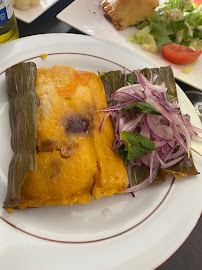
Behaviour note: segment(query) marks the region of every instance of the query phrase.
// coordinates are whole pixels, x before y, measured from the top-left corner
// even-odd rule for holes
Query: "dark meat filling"
[[[75,115],[73,116],[68,118],[65,122],[65,131],[68,133],[86,133],[86,134],[91,130],[92,124],[91,126],[91,121],[90,117],[86,117],[82,115]]]
[[[55,150],[56,150],[56,141],[50,140],[45,140],[47,141],[42,141],[40,145],[38,150],[41,152],[51,152]]]

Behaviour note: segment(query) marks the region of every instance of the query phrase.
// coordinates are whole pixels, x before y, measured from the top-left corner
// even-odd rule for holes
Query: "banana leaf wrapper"
[[[7,195],[4,204],[4,208],[8,209],[13,207],[21,202],[20,197],[20,193],[23,182],[29,170],[35,171],[35,153],[36,149],[37,125],[37,108],[39,104],[39,100],[35,89],[36,69],[36,65],[32,62],[28,62],[26,63],[19,63],[7,69],[5,74],[6,76],[6,88],[8,99],[10,104],[9,111],[9,115],[11,131],[11,147],[13,151],[13,157],[9,167],[8,180]]]
[[[161,168],[159,170],[157,176],[153,182],[153,184],[157,183],[164,182],[168,174],[175,176],[173,177],[178,178],[185,176],[189,176],[199,174],[195,167],[192,157],[185,156],[181,161],[171,167],[165,169]],[[165,67],[155,68],[150,69],[146,68],[140,71],[146,78],[150,80],[152,75],[154,74],[158,75],[155,81],[155,84],[160,85],[164,82],[167,88],[167,93],[172,96],[177,97],[177,93],[174,75],[170,66]],[[107,97],[109,98],[113,92],[122,87],[126,84],[125,80],[130,82],[131,76],[133,77],[135,73],[133,72],[125,76],[121,71],[117,70],[118,71],[111,71],[107,73],[99,73],[100,77],[103,82],[105,89]],[[144,167],[137,166],[131,166],[131,175],[132,185],[136,185],[140,183],[149,176],[149,169]],[[108,103],[109,106],[113,105],[112,103]]]

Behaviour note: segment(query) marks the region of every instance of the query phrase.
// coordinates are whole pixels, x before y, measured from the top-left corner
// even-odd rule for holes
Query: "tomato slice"
[[[180,45],[178,44],[173,43],[169,44],[162,46],[162,54],[165,59],[174,64],[179,65],[187,64],[192,62],[199,58],[200,55],[202,51],[200,50],[195,50],[195,51],[185,46]]]
[[[197,6],[198,5],[202,4],[202,0],[193,0],[193,4],[194,2]]]

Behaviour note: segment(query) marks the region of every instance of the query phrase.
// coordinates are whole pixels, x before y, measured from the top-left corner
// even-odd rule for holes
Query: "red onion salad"
[[[104,124],[105,119],[110,116],[114,127],[115,135],[115,140],[113,145],[114,151],[118,153],[123,159],[127,167],[129,182],[129,188],[125,189],[123,193],[135,192],[144,188],[151,184],[157,176],[159,168],[168,168],[174,165],[183,159],[187,154],[190,158],[191,140],[194,137],[198,137],[198,133],[202,133],[202,129],[191,126],[189,114],[181,115],[177,100],[178,99],[166,94],[167,89],[164,83],[160,85],[153,85],[156,78],[154,74],[150,82],[144,75],[137,71],[135,72],[137,84],[129,84],[119,89],[111,95],[109,101],[113,101],[117,104],[101,110],[107,112],[100,125],[100,132]],[[136,165],[149,168],[149,176],[143,182],[131,187],[130,170],[132,165]]]

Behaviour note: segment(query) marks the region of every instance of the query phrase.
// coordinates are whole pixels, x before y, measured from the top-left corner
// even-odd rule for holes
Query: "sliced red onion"
[[[120,141],[121,140],[115,139],[113,143],[112,147],[115,152],[117,152],[122,145],[122,142]]]
[[[136,95],[137,96],[138,96],[144,100],[145,96],[143,89],[141,85],[138,85],[138,88],[137,85],[132,85],[132,89],[133,91]]]
[[[107,113],[106,113],[101,122],[100,126],[99,127],[99,131],[101,132],[103,126],[105,121],[106,120],[108,116],[110,116],[111,113],[109,112]]]
[[[165,94],[167,90],[164,81],[161,85],[157,85],[153,86],[155,87],[155,91],[156,89],[161,95],[163,92],[163,96],[166,102],[166,98]]]
[[[191,147],[190,149],[196,153],[200,156],[202,157],[202,155],[197,151]]]
[[[148,124],[147,118],[147,114],[145,114],[143,120],[144,118],[144,122],[146,129],[147,129],[150,136],[147,138],[151,139],[151,132],[150,128]]]
[[[185,124],[185,125],[189,125],[187,126],[191,125],[190,122],[190,116],[187,114],[183,115],[182,117]]]
[[[139,157],[141,161],[141,163],[145,165],[145,166],[149,168],[151,166],[149,165],[150,161],[149,155],[150,154]]]
[[[195,127],[187,125],[188,126],[186,126],[188,130],[196,133],[202,133],[202,129]]]
[[[106,79],[104,82],[104,86],[106,94],[107,99],[111,96],[112,92],[112,87],[108,81]]]
[[[119,89],[115,92],[112,94],[111,99],[115,100],[120,101],[119,98],[120,98],[123,96],[123,92],[124,93],[128,94],[132,96],[135,94],[137,95],[133,97],[136,98],[141,99],[141,97],[144,98],[144,96],[142,92],[143,90],[142,86],[138,84],[134,84],[136,85],[130,85],[123,87]]]
[[[130,102],[126,102],[122,104],[119,103],[119,104],[108,107],[103,109],[97,110],[97,112],[105,111],[105,112],[109,111],[113,111],[118,110],[118,111],[125,107],[132,105],[134,102],[135,101],[128,101]]]
[[[167,143],[174,149],[176,145],[176,141],[173,139]]]
[[[170,138],[171,141],[173,136],[173,131],[171,127],[169,126],[167,126],[163,125],[163,127],[168,136],[166,137]]]
[[[151,155],[150,166],[150,183],[152,183],[152,179],[154,179],[152,177],[153,173],[153,169],[155,158],[155,151],[152,151]]]
[[[170,161],[165,163],[165,165],[162,165],[161,168],[166,168],[170,167],[174,165],[183,159],[185,156],[183,153],[182,155],[174,160]]]
[[[150,176],[147,177],[149,178],[147,178],[141,183],[132,187],[128,188],[123,191],[123,193],[126,193],[135,192],[145,188],[150,185],[151,185]],[[152,182],[153,182],[157,175],[158,171],[158,169],[156,169],[153,171],[152,178]]]
[[[151,88],[150,89],[155,91],[156,90],[153,84],[144,76],[140,73],[141,72],[136,71],[136,75],[137,81],[143,88],[143,89],[147,88]]]
[[[119,141],[122,139],[120,139],[119,126],[120,119],[121,119],[123,114],[121,113],[117,116],[114,127],[115,132],[115,136],[118,142]]]
[[[179,148],[177,152],[176,150],[176,152],[171,154],[171,155],[168,156],[166,161],[169,160],[173,160],[179,157],[183,154],[184,154],[184,152],[182,148]]]
[[[160,119],[158,115],[156,115],[148,114],[147,117],[147,122],[150,129],[151,130],[154,137],[160,140],[160,139],[164,139],[165,140],[170,141],[171,139],[169,135],[169,133],[167,133],[166,126],[164,129],[164,125],[160,124]]]
[[[177,128],[174,122],[173,123],[172,121],[171,126],[173,129],[173,135],[174,133],[173,137],[178,144],[183,148],[186,153],[187,151],[187,149],[185,144],[177,129]]]
[[[178,115],[179,114],[173,114],[173,118],[176,123],[179,124],[183,131],[184,131],[184,135],[186,139],[187,148],[186,150],[188,154],[188,157],[190,157],[190,150],[191,140],[190,135],[188,131],[183,122]]]
[[[161,148],[166,144],[169,142],[162,140],[159,141],[155,140],[154,139],[154,144],[155,144],[157,148]]]
[[[155,84],[155,82],[158,76],[156,75],[158,74],[151,74],[151,83],[154,84]]]
[[[138,124],[142,119],[144,115],[145,114],[138,114],[136,119],[131,120],[126,123],[123,125],[123,129],[122,130],[130,131],[131,132],[136,128]]]
[[[168,153],[166,152],[172,149],[169,145],[168,143],[164,145],[161,149],[162,149],[162,153]]]
[[[125,118],[124,117],[120,117],[119,119],[118,126],[118,131],[120,135],[122,131],[123,131],[125,123]]]
[[[168,151],[163,151],[162,150],[163,154],[161,158],[164,163],[167,161],[174,150],[175,148],[170,147],[166,150]]]
[[[149,89],[146,88],[145,92],[147,93],[147,96],[145,101],[148,103],[164,116],[171,122],[172,120],[172,118],[169,112],[170,111],[168,111],[158,102],[156,100],[152,94]]]
[[[140,131],[140,135],[141,135],[148,138],[149,140],[151,135],[150,133],[150,130],[148,129],[144,123],[144,121],[142,121],[140,125],[141,130]]]
[[[165,165],[165,164],[158,154],[157,151],[155,157],[157,159],[161,165]]]
[[[133,103],[138,102],[142,102],[143,99],[139,98],[140,97],[135,97],[134,94],[126,93],[128,92],[124,92],[120,91],[122,92],[118,92],[114,98],[107,99],[109,100],[107,101],[115,100],[113,101],[122,102],[126,102],[131,101],[132,98],[133,102]]]
[[[191,149],[202,157],[198,152],[190,147],[191,139],[194,136],[198,136],[198,133],[202,133],[202,129],[192,127],[190,123],[190,116],[186,114],[187,115],[181,116],[176,97],[169,101],[166,98],[166,88],[164,83],[160,86],[153,85],[155,79],[153,76],[150,83],[141,73],[137,72],[136,73],[137,80],[139,84],[126,86],[119,89],[111,96],[111,100],[118,101],[116,105],[100,110],[108,112],[103,119],[100,129],[101,129],[107,116],[113,117],[115,136],[115,140],[112,147],[117,151],[122,145],[127,146],[125,141],[120,139],[120,133],[124,130],[136,133],[146,137],[153,141],[157,147],[157,151],[150,151],[147,155],[138,157],[130,162],[128,166],[135,165],[148,167],[150,171],[150,176],[140,184],[125,190],[124,193],[137,191],[151,184],[158,172],[158,168],[167,168],[174,165],[184,158],[186,152],[189,156],[190,149]],[[136,102],[147,102],[156,110],[162,114],[160,115],[148,114],[136,114],[133,108],[131,108],[125,112],[120,111],[123,108],[129,106]],[[179,149],[176,151],[176,146]]]

